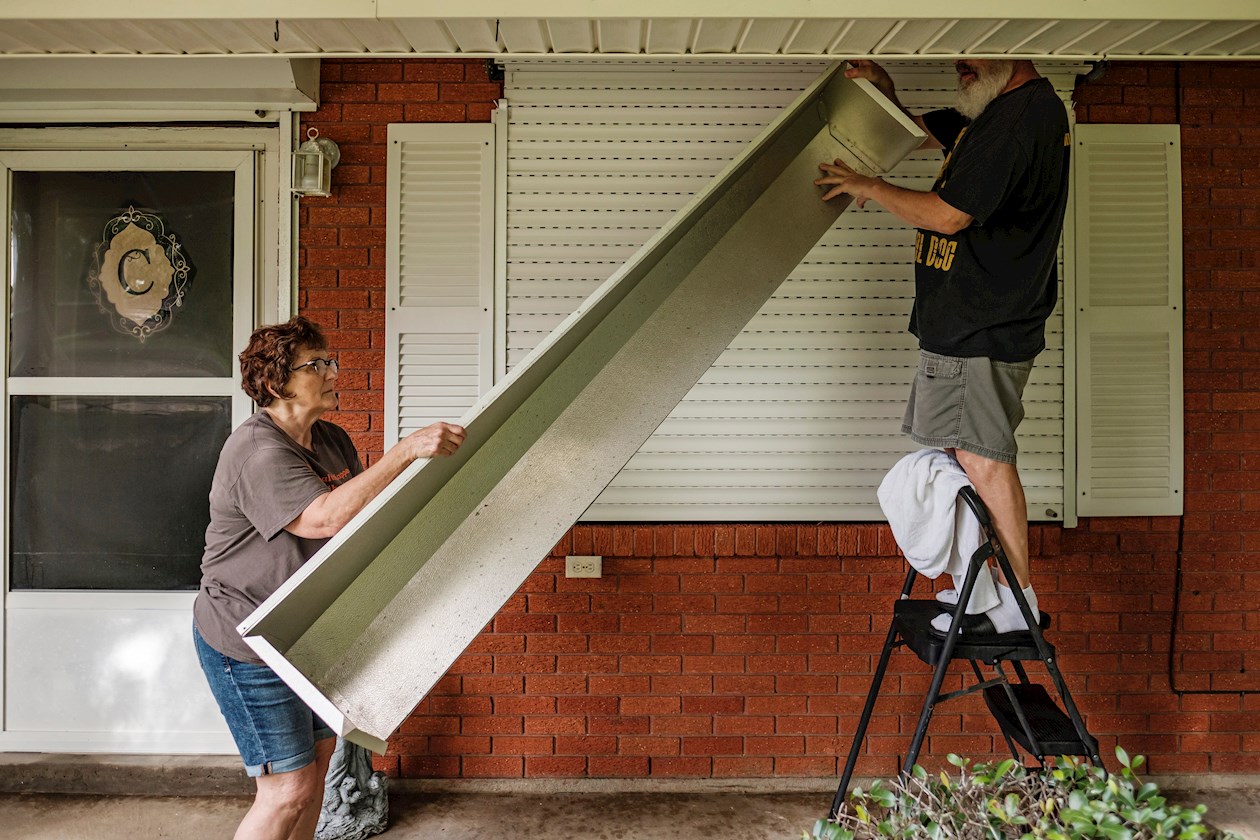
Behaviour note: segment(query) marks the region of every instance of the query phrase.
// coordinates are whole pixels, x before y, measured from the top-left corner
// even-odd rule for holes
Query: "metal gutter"
[[[249,643],[340,735],[381,752],[387,739],[733,339],[847,206],[847,201],[823,203],[813,182],[819,161],[841,158],[868,175],[887,172],[923,141],[924,134],[866,82],[847,80],[835,64],[527,358],[465,415],[468,439],[456,456],[413,465],[238,628]]]

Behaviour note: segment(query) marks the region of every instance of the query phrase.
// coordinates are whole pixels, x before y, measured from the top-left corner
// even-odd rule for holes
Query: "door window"
[[[247,252],[252,251],[252,155],[211,153],[194,158],[186,153],[47,153],[14,154],[10,166],[9,400],[8,503],[10,590],[195,590],[208,515],[208,493],[217,456],[231,428],[249,409],[238,388],[233,354],[251,325],[252,267]]]

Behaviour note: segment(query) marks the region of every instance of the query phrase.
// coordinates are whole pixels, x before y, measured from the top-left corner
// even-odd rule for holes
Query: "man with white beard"
[[[1023,418],[1022,393],[1036,356],[1045,346],[1044,325],[1057,300],[1057,252],[1068,192],[1070,138],[1065,108],[1049,81],[1040,76],[1031,61],[967,59],[957,60],[958,88],[956,108],[909,116],[930,135],[922,147],[944,149],[944,163],[930,192],[911,190],[856,173],[839,160],[821,164],[824,201],[846,193],[861,207],[871,199],[918,230],[915,248],[916,295],[909,328],[920,340],[920,360],[901,429],[922,445],[944,449],[955,456],[989,510],[999,539],[1035,616],[1039,605],[1029,577],[1028,532],[1025,495],[1016,467],[1015,429]],[[972,632],[1011,632],[1027,625],[999,569],[999,603]],[[903,111],[889,73],[872,61],[855,61],[845,76],[867,79]],[[950,615],[942,613],[933,624],[941,632],[949,629]]]

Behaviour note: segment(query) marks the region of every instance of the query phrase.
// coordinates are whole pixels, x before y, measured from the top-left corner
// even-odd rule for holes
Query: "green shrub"
[[[821,820],[814,827],[812,840],[873,840],[877,838],[901,838],[919,840],[1087,840],[1094,837],[1103,840],[1239,840],[1235,834],[1216,831],[1203,823],[1204,805],[1186,808],[1168,803],[1154,784],[1141,782],[1135,771],[1143,762],[1141,755],[1131,759],[1121,748],[1115,749],[1122,770],[1114,774],[1063,756],[1052,770],[1030,772],[1013,760],[971,766],[969,761],[952,754],[947,759],[960,770],[956,779],[943,771],[934,779],[916,764],[911,779],[875,783],[868,792],[855,788],[835,821]]]

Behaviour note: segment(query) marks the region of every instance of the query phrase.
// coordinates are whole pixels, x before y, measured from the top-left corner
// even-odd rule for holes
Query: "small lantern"
[[[318,137],[319,131],[312,126],[307,132],[308,140],[301,144],[293,155],[292,192],[299,195],[327,196],[331,195],[331,170],[339,163],[340,155],[338,147],[331,139]]]

